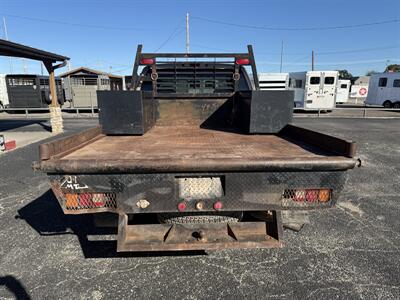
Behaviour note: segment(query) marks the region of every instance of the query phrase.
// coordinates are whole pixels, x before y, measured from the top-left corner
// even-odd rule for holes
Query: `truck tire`
[[[173,224],[183,224],[200,223],[204,224],[205,223],[218,223],[239,222],[242,218],[244,212],[224,212],[214,213],[210,212],[200,213],[192,212],[194,213],[161,213],[157,215],[158,219],[160,223]]]
[[[383,107],[386,108],[391,108],[392,107],[392,103],[388,100],[387,100],[383,103]]]
[[[398,109],[400,108],[400,102],[396,102],[393,104],[393,108]]]

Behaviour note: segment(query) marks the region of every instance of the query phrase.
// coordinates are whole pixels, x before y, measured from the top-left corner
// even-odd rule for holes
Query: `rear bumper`
[[[198,173],[131,174],[108,174],[50,175],[52,188],[64,212],[68,214],[96,213],[105,211],[128,214],[157,213],[179,212],[178,205],[183,202],[185,203],[185,212],[198,212],[197,202],[202,201],[202,212],[215,212],[214,204],[218,201],[223,204],[219,211],[257,211],[295,209],[301,210],[308,209],[327,208],[335,204],[346,181],[346,172],[341,171],[329,172],[282,172]],[[221,193],[219,194],[205,192],[196,198],[189,198],[180,193],[179,178],[217,178],[221,183]],[[299,199],[303,201],[295,201],[294,194],[296,190],[313,190],[316,189],[326,189],[330,191],[329,200],[324,202]]]
[[[117,252],[136,251],[155,251],[212,250],[242,248],[273,248],[282,247],[282,231],[281,210],[303,210],[329,208],[335,204],[346,181],[346,172],[337,171],[335,172],[269,172],[215,173],[174,173],[152,174],[110,174],[50,175],[52,188],[65,214],[78,214],[108,212],[118,213],[119,217],[117,243]],[[185,212],[199,212],[197,204],[200,200],[203,205],[201,212],[207,213],[243,211],[246,217],[241,222],[227,223],[199,223],[159,224],[155,218],[157,213],[179,213],[179,204],[185,202]],[[223,191],[222,195],[206,191],[205,197],[198,196],[194,199],[183,199],[179,183],[182,178],[219,178]],[[319,188],[329,189],[330,196],[329,201],[321,202],[317,198],[295,201],[296,191],[312,191]],[[221,209],[216,210],[214,205],[217,201],[223,204]],[[206,181],[200,180],[194,183]]]

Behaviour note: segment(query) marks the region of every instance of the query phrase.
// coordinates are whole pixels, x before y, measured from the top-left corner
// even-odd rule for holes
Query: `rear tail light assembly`
[[[90,209],[103,208],[116,208],[116,193],[65,193],[64,196],[65,204],[65,208],[68,210]]]
[[[299,203],[303,202],[304,204],[321,203],[325,203],[330,201],[331,199],[332,191],[333,190],[324,188],[325,189],[291,189],[285,190],[283,197],[285,199],[293,200],[295,202]]]

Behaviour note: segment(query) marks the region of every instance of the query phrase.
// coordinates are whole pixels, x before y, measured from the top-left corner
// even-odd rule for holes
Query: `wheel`
[[[392,107],[392,103],[388,100],[384,102],[383,105],[384,108],[391,108]]]
[[[393,108],[398,109],[400,109],[400,102],[396,102],[393,104]]]
[[[58,102],[60,106],[63,106],[65,102],[63,97],[58,97]]]
[[[220,212],[216,213],[208,212],[200,213],[194,212],[192,213],[161,213],[157,215],[158,219],[160,223],[173,224],[203,223],[219,223],[238,222],[243,218],[243,212]]]

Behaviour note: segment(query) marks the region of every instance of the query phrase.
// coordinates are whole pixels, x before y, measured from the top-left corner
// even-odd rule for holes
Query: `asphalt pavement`
[[[203,253],[170,253],[116,254],[113,238],[114,231],[95,228],[91,216],[64,216],[49,188],[45,174],[31,171],[31,163],[38,158],[38,142],[0,156],[0,299],[14,298],[51,299],[57,298],[78,299],[170,298],[191,299],[219,298],[340,299],[399,299],[400,287],[400,120],[369,119],[301,118],[294,121],[299,125],[357,141],[359,145],[359,156],[363,162],[363,167],[351,171],[347,185],[336,208],[310,213],[310,224],[306,224],[300,232],[284,231],[285,247],[281,249],[229,250],[207,254]],[[0,130],[41,131],[45,124],[34,121],[18,122],[0,121]],[[94,125],[96,120],[70,119],[65,121],[66,135]]]

